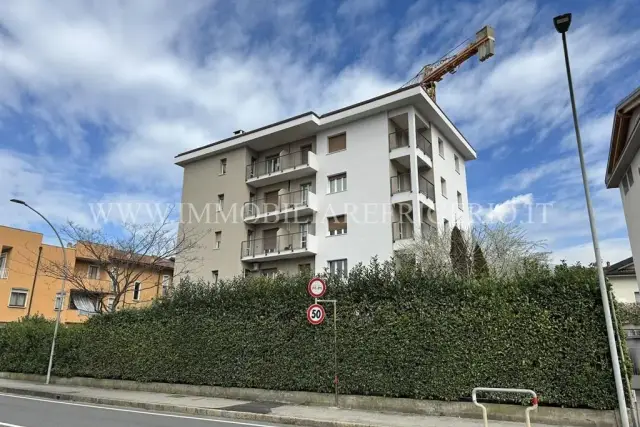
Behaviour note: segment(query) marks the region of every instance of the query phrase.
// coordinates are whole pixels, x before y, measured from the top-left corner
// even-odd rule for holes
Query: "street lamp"
[[[580,133],[568,54],[566,35],[571,23],[571,14],[569,13],[553,17],[554,25],[557,31],[562,34],[565,62],[576,137],[585,195],[588,214],[592,237],[602,302],[605,317],[606,327],[616,389],[622,427],[629,427],[625,396],[623,387],[615,338],[610,309],[608,294],[603,270],[595,219],[590,193]]]
[[[50,383],[50,379],[57,335],[59,326],[62,307],[62,301],[64,297],[65,289],[65,283],[67,272],[67,265],[66,252],[64,248],[64,245],[56,229],[46,217],[22,200],[16,199],[10,199],[11,202],[23,205],[33,211],[48,223],[47,224],[52,228],[58,239],[63,253],[63,275],[61,287],[61,304],[57,311],[56,320],[48,365],[46,381],[46,385]]]

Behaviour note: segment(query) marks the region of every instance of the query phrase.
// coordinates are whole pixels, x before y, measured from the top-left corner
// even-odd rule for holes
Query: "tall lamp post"
[[[54,354],[57,335],[60,322],[63,300],[65,292],[65,283],[67,272],[67,265],[66,252],[62,241],[56,229],[46,217],[22,200],[16,199],[10,199],[11,202],[23,205],[34,212],[47,222],[58,238],[63,254],[63,275],[60,294],[61,296],[61,303],[57,310],[56,320],[48,365],[46,380],[46,384],[50,384],[50,379]]]
[[[603,270],[598,238],[589,187],[580,133],[568,54],[566,34],[571,24],[571,14],[567,13],[553,18],[554,25],[556,29],[562,36],[566,69],[576,137],[587,208],[591,231],[603,308],[605,317],[606,327],[619,408],[622,427],[629,427],[628,417],[625,397],[621,375],[618,355],[610,309],[607,287]]]

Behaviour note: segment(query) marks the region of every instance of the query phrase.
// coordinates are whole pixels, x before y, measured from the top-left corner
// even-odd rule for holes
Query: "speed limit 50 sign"
[[[318,325],[324,322],[325,316],[325,311],[322,305],[318,304],[313,304],[308,307],[307,312],[307,318],[309,322],[313,325]]]

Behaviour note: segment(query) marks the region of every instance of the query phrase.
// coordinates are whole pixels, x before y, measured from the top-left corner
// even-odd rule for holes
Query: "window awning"
[[[85,294],[76,293],[72,293],[71,297],[74,305],[78,310],[80,315],[84,315],[89,316],[97,313],[95,305],[95,300],[91,298]]]

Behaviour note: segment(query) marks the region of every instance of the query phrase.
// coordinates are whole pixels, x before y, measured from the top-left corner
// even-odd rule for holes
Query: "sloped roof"
[[[606,276],[635,276],[635,269],[633,257],[630,257],[617,263],[611,265],[604,268],[604,272]]]

